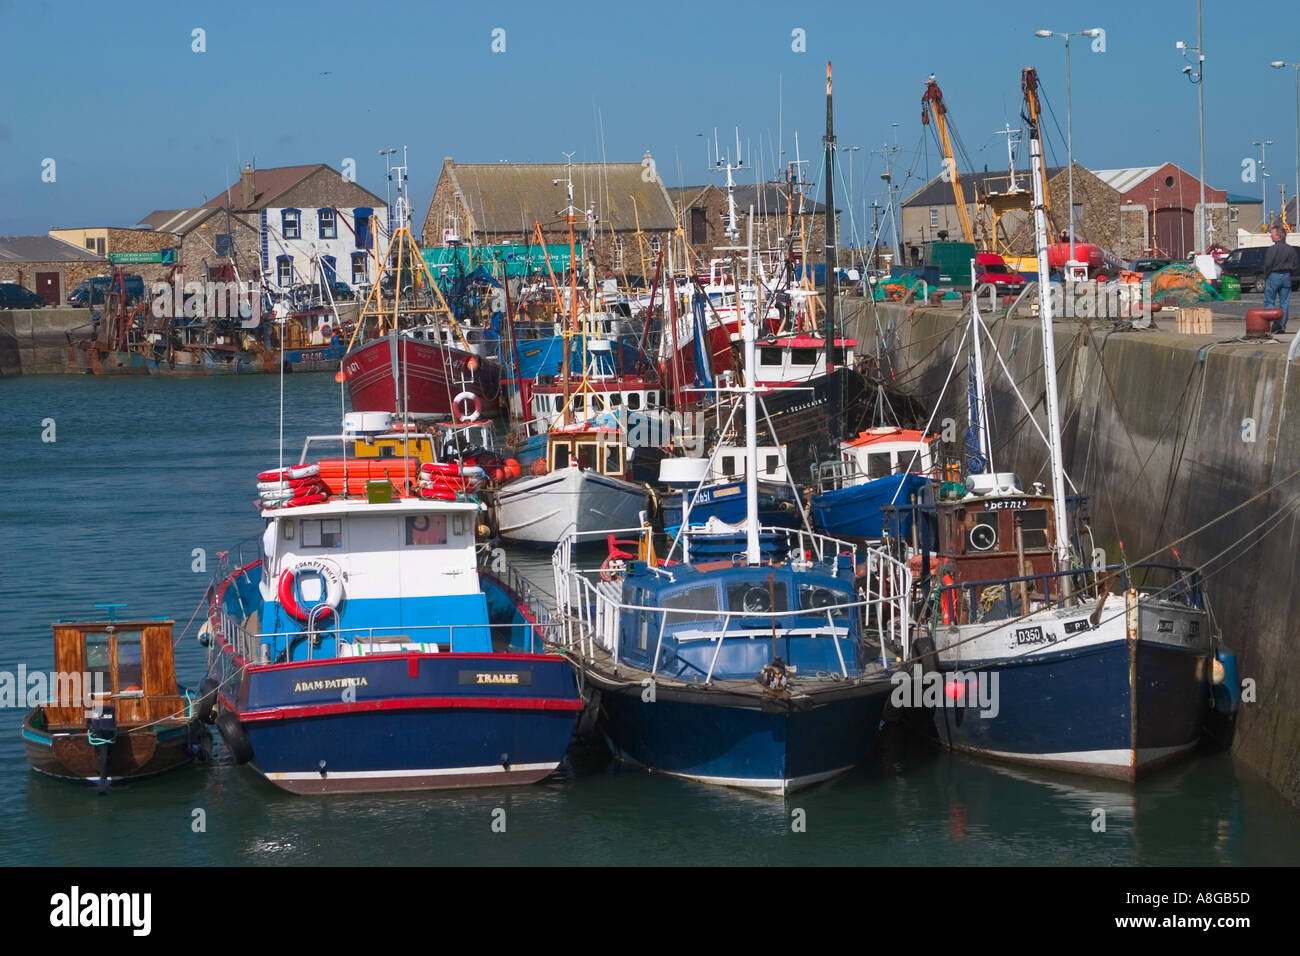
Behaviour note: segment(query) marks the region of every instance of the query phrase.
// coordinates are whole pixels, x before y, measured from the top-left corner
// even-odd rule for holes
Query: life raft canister
[[[482,403],[479,396],[469,391],[462,391],[455,396],[452,401],[453,407],[458,414],[458,420],[463,423],[471,423],[476,421],[480,418],[482,410]],[[467,410],[460,408],[464,402]]]
[[[336,616],[344,597],[342,573],[335,563],[326,559],[311,558],[300,561],[283,571],[279,579],[277,593],[280,604],[288,615],[305,623],[313,613],[323,606],[328,607]],[[298,602],[295,592],[300,575],[314,572],[321,578],[325,591],[323,600],[308,608],[303,608]]]

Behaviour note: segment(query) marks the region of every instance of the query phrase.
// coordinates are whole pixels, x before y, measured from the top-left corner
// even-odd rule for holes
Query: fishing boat
[[[630,466],[624,435],[616,425],[587,422],[553,428],[544,434],[546,456],[534,461],[529,471],[506,483],[496,492],[496,528],[501,537],[513,543],[550,550],[571,530],[605,533],[636,526],[647,504],[647,487],[629,480]]]
[[[37,682],[48,689],[48,698],[29,711],[22,720],[21,734],[28,762],[36,772],[59,779],[97,785],[102,789],[177,768],[211,753],[211,734],[203,718],[209,715],[215,700],[211,694],[201,700],[177,684],[174,668],[171,619],[113,621],[112,608],[108,622],[56,622],[53,626],[56,673]]]
[[[258,505],[265,522],[260,558],[230,566],[211,592],[209,676],[219,688],[217,726],[235,762],[248,764],[275,786],[296,793],[434,789],[534,783],[554,772],[563,757],[582,706],[572,668],[564,656],[546,651],[537,609],[525,596],[526,586],[498,554],[480,553],[475,544],[482,509],[473,492],[484,476],[478,467],[434,460],[431,434],[393,426],[389,416],[351,413],[340,437],[345,457],[311,460],[311,448],[326,439],[309,438],[299,465],[259,474]]]
[[[894,427],[876,427],[863,430],[853,438],[840,442],[840,460],[814,464],[812,472],[813,495],[809,501],[813,527],[827,534],[858,539],[879,540],[885,531],[882,507],[907,502],[931,479],[937,464],[934,448],[940,437],[919,430]],[[903,528],[904,537],[910,536],[910,528]]]
[[[414,415],[470,421],[499,412],[502,400],[500,363],[487,355],[499,350],[498,339],[478,338],[472,342],[448,305],[409,229],[409,218],[403,213],[384,257],[379,280],[370,288],[337,375],[347,388],[354,412],[388,412],[404,419]],[[397,209],[409,210],[404,173],[399,178]]]
[[[891,669],[910,653],[908,606],[911,574],[906,564],[880,549],[866,549],[799,529],[760,528],[757,429],[759,389],[751,373],[742,387],[746,424],[745,521],[742,527],[683,529],[680,554],[671,549],[663,563],[656,560],[649,528],[639,530],[636,553],[595,570],[580,566],[582,535],[569,533],[552,556],[563,646],[580,669],[591,707],[599,707],[601,729],[612,750],[627,762],[691,780],[783,795],[839,775],[864,759],[872,748],[892,685]],[[743,299],[742,326],[747,370],[754,369],[757,314],[754,295]]]
[[[1037,485],[1026,493],[1016,475],[993,470],[968,476],[963,485],[941,485],[934,507],[902,510],[931,513],[936,567],[931,569],[928,549],[920,555],[925,620],[917,650],[945,684],[942,705],[925,713],[940,741],[949,748],[997,759],[1131,781],[1191,750],[1202,734],[1214,683],[1222,677],[1218,646],[1199,572],[1190,567],[1151,563],[1087,566],[1076,557],[1093,552],[1081,544],[1088,525],[1085,497],[1067,495],[1062,457],[1051,300],[1047,283],[1039,284],[1039,302],[1051,475],[1050,492]],[[1047,229],[1040,184],[1041,146],[1037,124],[1030,122],[1030,146],[1040,275],[1048,275]],[[1026,96],[1036,89],[1036,76],[1030,68],[1021,77]]]

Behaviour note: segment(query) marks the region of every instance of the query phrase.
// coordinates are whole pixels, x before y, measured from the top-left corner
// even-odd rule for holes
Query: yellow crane
[[[957,210],[965,241],[973,244],[975,240],[973,229],[958,171],[947,119],[947,111],[942,92],[936,81],[933,73],[926,82],[922,102],[922,125],[930,125],[932,115],[943,153],[944,170],[941,175],[944,180],[952,183]]]

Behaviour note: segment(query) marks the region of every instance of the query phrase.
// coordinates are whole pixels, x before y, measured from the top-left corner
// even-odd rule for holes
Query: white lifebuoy
[[[458,420],[463,423],[471,423],[476,421],[481,417],[482,405],[480,397],[469,391],[463,391],[454,397],[452,401],[453,407],[458,413]],[[468,413],[462,413],[459,407],[462,402],[468,402],[473,409]]]
[[[277,591],[279,602],[288,615],[304,623],[322,606],[328,607],[336,616],[344,597],[342,573],[334,562],[326,559],[310,558],[300,561],[283,571],[279,579]],[[303,573],[314,573],[320,576],[325,588],[323,601],[305,609],[299,604],[295,595],[295,584]]]

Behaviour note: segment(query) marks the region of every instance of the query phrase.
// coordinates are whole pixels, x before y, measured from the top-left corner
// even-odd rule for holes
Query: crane
[[[932,114],[943,154],[945,170],[944,178],[951,178],[957,210],[965,241],[973,244],[975,240],[973,229],[958,171],[947,119],[947,111],[942,92],[935,79],[935,75],[931,74],[926,82],[922,100],[922,125],[930,125]]]

